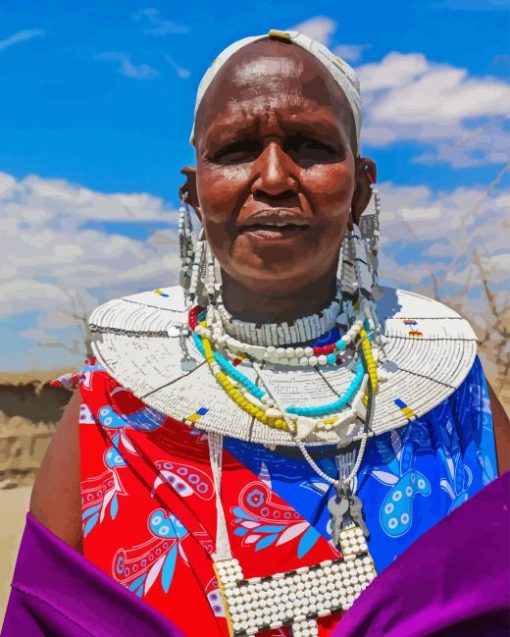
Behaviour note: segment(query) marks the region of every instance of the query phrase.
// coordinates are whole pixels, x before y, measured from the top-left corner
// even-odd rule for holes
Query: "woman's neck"
[[[262,285],[257,290],[229,277],[226,273],[222,272],[223,301],[226,308],[235,319],[258,324],[291,322],[296,319],[318,313],[332,303],[337,293],[336,270],[327,276],[304,287],[290,291],[283,286],[280,290],[272,288],[264,290]]]

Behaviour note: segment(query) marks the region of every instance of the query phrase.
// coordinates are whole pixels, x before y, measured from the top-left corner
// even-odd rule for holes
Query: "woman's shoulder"
[[[36,478],[30,501],[30,513],[58,537],[74,548],[81,552],[81,515],[79,425],[80,398],[79,391],[75,391],[66,407],[53,436]]]

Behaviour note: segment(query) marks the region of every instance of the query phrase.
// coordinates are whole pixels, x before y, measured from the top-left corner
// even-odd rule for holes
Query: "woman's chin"
[[[289,231],[276,229],[262,229],[241,233],[233,244],[230,253],[230,259],[241,267],[249,266],[250,270],[262,269],[272,273],[284,275],[286,271],[297,268],[303,270],[307,268],[303,264],[309,259],[317,259],[317,240],[308,230],[296,229]]]
[[[271,268],[265,263],[245,261],[242,265],[242,272],[236,268],[237,271],[233,278],[242,283],[242,287],[246,287],[251,289],[258,294],[266,294],[272,296],[285,296],[302,289],[312,284],[316,277],[313,277],[313,269],[308,268],[304,269],[302,260],[296,260],[296,263],[271,263]]]

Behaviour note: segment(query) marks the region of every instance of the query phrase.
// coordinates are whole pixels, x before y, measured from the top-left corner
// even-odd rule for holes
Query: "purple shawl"
[[[509,472],[487,486],[419,539],[377,577],[342,619],[333,637],[456,637],[507,637],[509,633],[510,585]],[[153,608],[117,583],[49,531],[29,513],[12,582],[12,589],[1,637],[125,637],[129,635],[148,637],[173,637],[183,634]]]
[[[510,486],[510,472],[507,472],[454,511],[417,540],[377,577],[343,617],[333,637],[430,637],[510,637],[510,526],[509,522]]]

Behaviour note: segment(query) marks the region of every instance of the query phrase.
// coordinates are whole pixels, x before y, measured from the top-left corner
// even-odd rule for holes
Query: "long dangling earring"
[[[181,263],[179,278],[179,283],[184,290],[186,295],[188,293],[191,283],[192,266],[194,258],[193,230],[189,205],[185,194],[181,201],[181,205],[178,212],[178,225],[179,251]]]
[[[203,286],[204,276],[206,245],[204,230],[202,229],[196,242],[194,245],[194,256],[191,268],[190,285],[186,295],[187,299],[187,305],[190,306],[196,303],[201,304],[204,296],[204,284]]]
[[[194,240],[193,233],[193,226],[191,216],[190,206],[186,193],[182,198],[178,221],[179,247],[181,264],[179,282],[184,292],[186,306],[189,307],[197,302],[198,298],[203,299],[203,290],[205,247],[205,236],[202,228],[199,234],[197,240]]]
[[[348,231],[345,236],[342,242],[340,258],[339,278],[341,291],[344,297],[347,296],[351,298],[351,300],[356,298],[358,287],[356,278],[356,274],[354,265],[355,261],[355,255],[352,231]]]
[[[366,295],[366,308],[372,324],[372,328],[375,333],[375,339],[379,348],[379,361],[384,362],[388,360],[385,348],[385,339],[380,321],[377,315],[376,300],[382,295],[378,283],[378,255],[379,251],[378,244],[380,233],[380,222],[381,202],[378,189],[372,179],[370,186],[374,199],[374,212],[369,214],[363,214],[360,219],[359,227],[360,247],[360,259],[359,263],[360,277],[364,277],[365,283],[361,287],[370,287],[370,293]],[[363,266],[362,260],[367,262],[367,268]],[[364,170],[368,170],[367,165]]]
[[[371,301],[378,296],[378,243],[380,231],[379,215],[381,207],[379,193],[373,181],[370,186],[374,197],[374,212],[362,214],[358,225],[353,224],[353,229],[346,234],[342,243],[339,272],[340,287],[344,295],[356,301],[359,295]],[[364,170],[369,170],[367,165]]]
[[[361,234],[366,246],[367,255],[369,260],[369,268],[371,271],[372,280],[371,293],[372,298],[376,299],[381,294],[378,285],[378,244],[380,233],[380,217],[381,205],[379,192],[374,182],[370,186],[374,197],[374,213],[362,215],[360,220],[359,227]]]
[[[344,302],[343,310],[351,324],[353,315],[351,303],[361,301],[365,307],[376,335],[376,339],[381,350],[381,359],[385,359],[384,344],[380,323],[377,317],[375,300],[381,295],[378,285],[378,243],[380,232],[380,223],[379,219],[381,207],[379,192],[372,180],[370,187],[374,197],[374,212],[362,214],[358,225],[354,224],[353,229],[346,234],[342,243],[341,255],[339,267],[339,280]],[[364,168],[368,172],[368,165]]]
[[[342,329],[348,329],[354,320],[353,303],[357,298],[358,287],[354,265],[355,256],[351,230],[345,236],[342,242],[337,278],[342,297],[342,311],[339,318],[342,319],[337,321]]]
[[[206,240],[205,260],[206,264],[204,275],[204,285],[208,304],[215,306],[221,296],[221,286],[218,282],[218,268],[216,260],[211,248]]]
[[[206,306],[210,304],[216,304],[218,297],[221,293],[221,285],[218,281],[216,260],[209,246],[203,227],[200,231],[195,241],[193,237],[193,228],[189,204],[186,195],[182,199],[182,204],[179,210],[179,246],[181,263],[180,276],[179,280],[184,292],[186,306],[190,307],[195,304]]]

